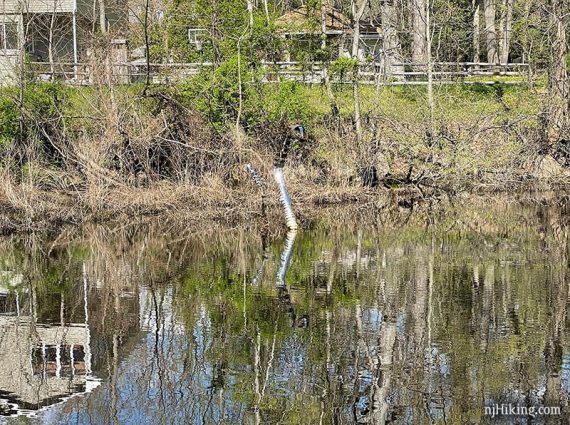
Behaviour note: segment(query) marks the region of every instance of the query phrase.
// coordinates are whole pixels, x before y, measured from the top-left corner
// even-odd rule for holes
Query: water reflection
[[[0,416],[22,415],[35,416],[46,407],[65,402],[72,396],[90,393],[101,384],[91,373],[91,347],[88,314],[87,295],[84,287],[83,298],[84,314],[80,323],[70,323],[71,316],[65,302],[64,294],[60,295],[59,316],[49,323],[38,320],[38,298],[35,286],[24,285],[24,276],[10,271],[3,271],[0,289],[0,366]],[[45,316],[47,312],[44,310],[41,316]]]
[[[131,424],[179,423],[404,424],[441,423],[563,423],[564,416],[486,418],[484,407],[507,402],[524,406],[561,406],[566,413],[570,391],[570,351],[568,335],[568,224],[566,200],[554,197],[542,203],[514,199],[476,198],[456,202],[395,204],[374,217],[325,221],[299,233],[267,242],[254,231],[213,232],[190,236],[149,225],[112,229],[91,226],[78,235],[70,232],[48,240],[3,240],[0,302],[0,393],[3,416],[34,413],[40,423]]]

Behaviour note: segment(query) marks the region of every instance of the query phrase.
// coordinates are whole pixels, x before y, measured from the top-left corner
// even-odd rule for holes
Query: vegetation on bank
[[[187,217],[250,217],[261,210],[259,190],[243,169],[249,163],[266,177],[293,124],[303,124],[310,137],[295,143],[285,170],[293,198],[302,216],[312,205],[369,199],[375,188],[401,186],[421,191],[435,187],[469,187],[488,184],[503,188],[543,178],[565,183],[570,175],[570,85],[568,75],[567,29],[570,3],[551,0],[542,5],[530,0],[499,1],[401,0],[380,3],[361,0],[329,0],[288,1],[182,0],[143,4],[130,8],[130,24],[120,28],[108,25],[104,1],[99,6],[100,22],[85,36],[88,79],[77,68],[62,77],[90,84],[86,87],[36,82],[33,67],[25,60],[16,66],[13,87],[0,90],[0,207],[5,211],[0,228],[30,228],[45,220],[76,221],[115,218],[123,214],[134,215],[185,212]],[[300,84],[263,71],[264,64],[296,60],[304,70],[318,65],[322,84]],[[495,73],[509,69],[525,69],[525,76],[495,76],[493,85],[482,84],[471,70]],[[198,75],[186,79],[175,65],[181,62],[207,62]],[[113,64],[117,55],[137,70],[135,85],[126,85],[125,63]],[[41,78],[58,79],[54,63],[61,59],[50,43],[50,72]],[[414,75],[415,86],[391,86],[399,83],[403,72]],[[127,39],[129,47],[119,53],[115,38]],[[362,78],[366,64],[372,72],[367,86]],[[52,25],[47,32],[49,41],[58,33]],[[447,84],[452,78],[466,78],[456,84]],[[268,199],[277,203],[276,193]]]
[[[73,87],[52,83],[29,83],[19,88],[4,88],[0,95],[0,123],[2,208],[10,213],[3,225],[11,228],[50,217],[65,221],[77,221],[91,216],[100,219],[115,217],[118,213],[149,214],[199,208],[201,216],[210,208],[214,217],[224,210],[245,215],[258,212],[259,195],[243,167],[250,162],[267,177],[275,154],[280,148],[291,124],[303,124],[310,137],[295,144],[286,169],[295,200],[308,205],[355,200],[370,193],[364,186],[388,185],[461,186],[482,182],[504,184],[539,176],[535,163],[541,152],[541,112],[545,97],[542,85],[438,85],[433,127],[431,123],[425,87],[389,86],[363,86],[359,88],[364,137],[359,141],[354,130],[354,108],[352,87],[343,85],[333,87],[339,114],[332,114],[326,87],[289,82],[270,84],[255,84],[255,76],[245,73],[241,91],[231,63],[208,76],[204,75],[177,86],[154,86],[144,94],[141,86],[96,85],[92,87]]]

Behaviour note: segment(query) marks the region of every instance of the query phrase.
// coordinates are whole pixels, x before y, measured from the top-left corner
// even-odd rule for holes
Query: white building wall
[[[50,13],[55,12],[59,13],[66,12],[70,13],[74,12],[75,4],[74,0],[0,0],[0,14],[31,13]]]

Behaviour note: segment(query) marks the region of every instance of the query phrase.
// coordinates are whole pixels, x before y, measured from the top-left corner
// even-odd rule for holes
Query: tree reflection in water
[[[288,423],[295,424],[410,423],[492,423],[484,414],[484,405],[504,403],[567,406],[570,392],[570,354],[568,334],[568,229],[565,199],[551,198],[545,204],[500,198],[474,198],[451,203],[391,206],[375,217],[325,220],[306,230],[263,246],[256,231],[222,231],[190,236],[155,225],[128,226],[121,229],[87,226],[79,236],[70,231],[50,240],[37,237],[3,239],[0,339],[4,358],[14,365],[0,373],[0,397],[5,402],[0,414],[36,413],[44,423],[181,423]],[[64,390],[46,395],[51,375],[61,380]],[[27,376],[32,377],[14,389],[7,372]],[[100,385],[85,393],[85,374]],[[538,418],[532,423],[560,423],[561,417]],[[74,331],[82,322],[89,338]],[[25,336],[25,344],[14,338],[15,332]],[[513,423],[513,417],[505,417],[502,423]]]

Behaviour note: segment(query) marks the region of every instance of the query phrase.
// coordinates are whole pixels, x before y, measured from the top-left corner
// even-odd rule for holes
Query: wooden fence
[[[520,83],[530,70],[528,64],[520,63],[498,64],[467,62],[438,62],[433,64],[433,76],[436,83],[495,83],[498,77],[519,77],[504,80],[507,83]],[[104,74],[110,76],[114,82],[126,84],[143,81],[148,77],[152,83],[165,84],[182,81],[198,74],[204,69],[213,67],[213,63],[151,63],[147,66],[146,62],[139,60],[126,63],[115,63],[104,67]],[[356,74],[360,84],[411,85],[427,84],[427,65],[418,63],[392,63],[389,69],[382,63],[364,63],[359,65],[358,74],[349,72],[342,75],[330,74],[331,82],[338,84],[352,83]],[[278,62],[262,62],[263,82],[269,83],[290,80],[310,84],[321,84],[324,80],[324,65],[320,63]],[[93,65],[88,63],[59,63],[52,65],[45,62],[32,62],[29,71],[39,80],[59,79],[74,84],[93,84],[94,78]]]

